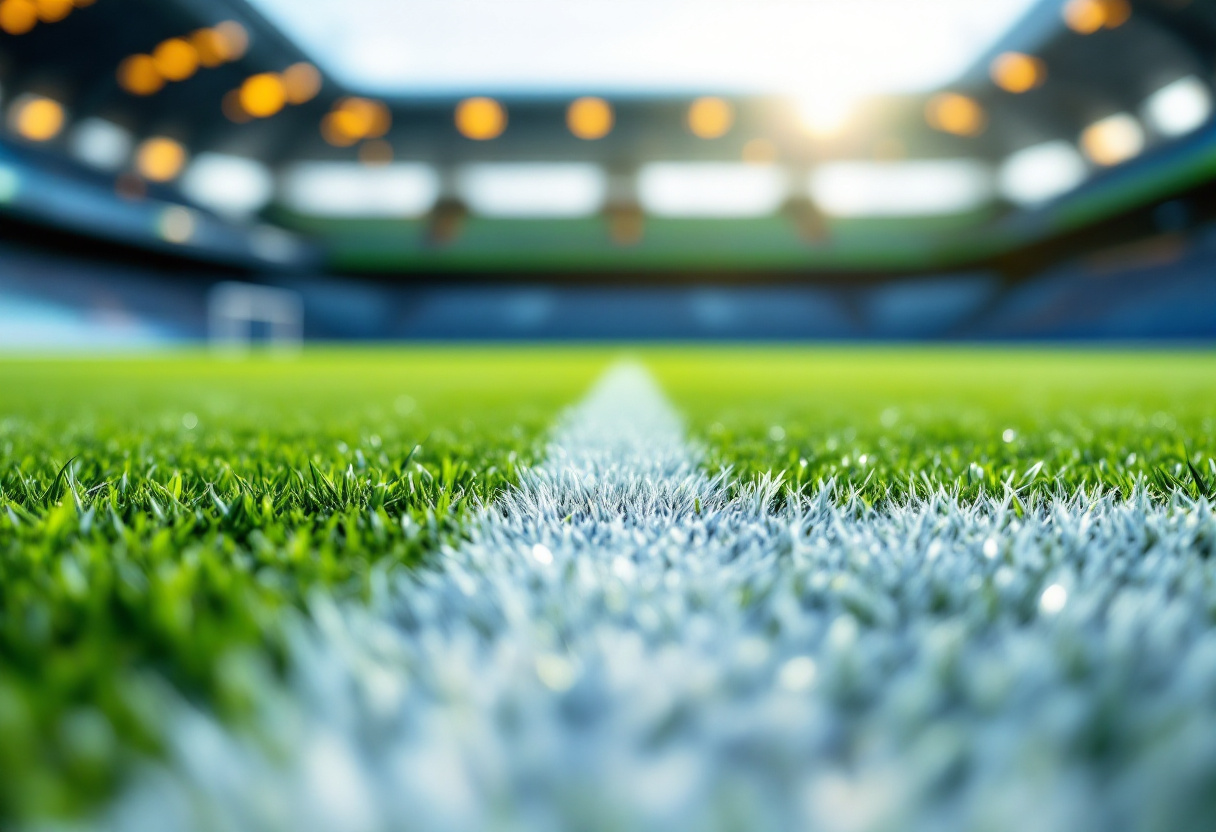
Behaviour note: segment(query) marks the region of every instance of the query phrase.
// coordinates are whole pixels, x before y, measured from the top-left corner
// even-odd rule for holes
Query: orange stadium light
[[[498,102],[488,97],[473,97],[460,102],[455,111],[455,123],[460,133],[467,138],[479,141],[491,140],[498,137],[505,131],[507,124],[507,114],[505,108]]]
[[[572,134],[581,139],[594,140],[602,138],[610,132],[614,125],[614,114],[612,106],[602,98],[592,97],[583,97],[572,102],[567,111],[567,124]]]
[[[725,135],[734,124],[734,109],[730,103],[718,97],[702,97],[693,102],[688,110],[687,123],[690,130],[695,136],[704,139],[714,139]]]
[[[212,68],[219,66],[227,61],[228,47],[224,37],[214,29],[204,28],[191,33],[189,39],[198,54],[199,62],[203,67]]]
[[[156,182],[166,182],[176,178],[183,168],[187,157],[185,149],[179,142],[164,136],[154,136],[145,140],[137,149],[135,163],[137,172],[146,179]]]
[[[39,19],[37,6],[30,0],[3,0],[0,4],[0,29],[11,35],[20,35],[30,31],[35,27]]]
[[[60,21],[67,17],[72,11],[74,6],[72,0],[35,0],[38,17],[42,22],[51,23]]]
[[[987,121],[986,115],[981,105],[972,98],[956,93],[942,93],[932,97],[927,104],[925,114],[928,124],[935,129],[958,136],[969,137],[978,135],[984,131]]]
[[[60,103],[44,96],[32,95],[24,95],[15,100],[9,112],[10,127],[22,137],[30,141],[41,142],[50,140],[57,136],[64,126],[65,118],[64,109]]]
[[[160,74],[152,57],[148,55],[140,54],[130,56],[122,61],[118,67],[117,74],[119,85],[127,92],[134,95],[145,96],[155,94],[164,86],[165,80]]]
[[[249,35],[245,28],[240,24],[234,21],[224,21],[213,28],[214,33],[218,36],[218,42],[225,61],[235,61],[243,57],[249,47]]]
[[[153,52],[151,57],[156,70],[167,81],[183,81],[192,76],[197,70],[200,64],[198,49],[186,40],[181,38],[171,38],[160,43]]]
[[[318,94],[322,85],[322,76],[315,66],[306,62],[299,62],[288,67],[282,74],[282,78],[288,103],[295,105],[306,103]]]
[[[1104,28],[1109,29],[1119,28],[1130,19],[1132,12],[1131,6],[1128,0],[1070,0],[1063,8],[1062,13],[1066,24],[1074,31],[1080,34],[1092,34]]]
[[[997,86],[1008,92],[1016,94],[1024,93],[1042,85],[1046,81],[1047,71],[1044,62],[1037,57],[1015,52],[1006,52],[996,57],[990,67],[990,75]]]
[[[276,73],[259,73],[246,79],[239,89],[239,102],[243,110],[251,116],[258,118],[267,118],[279,112],[287,102],[287,92],[282,80]]]

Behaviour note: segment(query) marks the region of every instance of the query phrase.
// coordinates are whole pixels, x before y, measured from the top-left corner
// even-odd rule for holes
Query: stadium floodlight
[[[847,124],[857,106],[860,96],[843,92],[829,93],[825,91],[818,94],[796,97],[793,101],[798,120],[803,129],[815,136],[831,136],[841,131]]]
[[[334,218],[419,217],[427,213],[437,200],[440,188],[438,174],[429,166],[419,163],[397,163],[371,167],[352,162],[308,162],[298,164],[286,171],[281,182],[281,198],[286,207],[301,214]]]
[[[470,165],[459,171],[457,178],[460,195],[473,213],[491,217],[518,217],[553,218],[590,216],[599,212],[604,205],[608,188],[606,172],[597,165],[578,163],[560,164],[542,163],[486,163]]]
[[[1154,130],[1163,136],[1172,137],[1182,136],[1195,130],[1207,122],[1212,113],[1212,97],[1209,88],[1196,76],[1185,76],[1163,87],[1148,97],[1144,109],[1145,119]]]
[[[905,216],[940,215],[965,212],[979,208],[992,198],[994,187],[992,172],[988,165],[977,160],[965,159],[944,159],[895,162],[840,162],[821,165],[809,175],[809,188],[812,199],[826,213],[840,217]]]
[[[999,191],[1007,200],[1024,207],[1031,207],[1050,200],[1077,187],[1087,176],[1087,165],[1077,150],[1069,141],[1057,140],[1028,147],[1011,154],[1001,166],[998,178]]]
[[[1092,124],[1084,130],[1081,136],[1081,146],[1088,158],[1095,163],[1104,166],[1112,166],[1130,160],[1141,153],[1145,145],[1144,130],[1138,121],[1128,113],[1116,113]]]
[[[10,129],[28,141],[39,142],[49,141],[59,134],[66,120],[66,116],[63,106],[59,102],[47,97],[30,93],[17,96],[9,107],[8,122]]]
[[[124,128],[107,120],[95,117],[83,119],[72,131],[68,140],[70,152],[77,160],[91,167],[105,171],[112,171],[120,169],[129,161],[134,142],[132,134]]]
[[[197,204],[221,214],[240,218],[253,214],[265,206],[273,195],[274,185],[272,176],[264,164],[250,158],[207,152],[199,155],[189,166],[182,179],[180,187],[186,197]]]
[[[771,215],[778,211],[788,193],[787,172],[782,168],[774,165],[735,163],[695,163],[661,162],[646,165],[638,173],[637,188],[640,205],[647,213],[669,217],[755,217]]]

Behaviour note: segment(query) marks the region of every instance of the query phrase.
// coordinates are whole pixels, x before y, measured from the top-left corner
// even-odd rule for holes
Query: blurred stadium
[[[1216,0],[0,0],[0,828],[50,832],[955,832],[1208,832],[1216,802]]]
[[[1213,75],[1216,58],[1216,4],[1200,0],[927,0],[918,3],[662,2],[287,2],[283,0],[4,0],[0,5],[0,213],[0,344],[17,347],[132,346],[218,339],[670,338],[827,339],[1206,339],[1216,334]]]

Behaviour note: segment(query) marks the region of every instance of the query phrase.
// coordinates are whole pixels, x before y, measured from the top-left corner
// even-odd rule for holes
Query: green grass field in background
[[[364,596],[376,573],[418,565],[467,523],[471,510],[510,484],[519,466],[537,458],[546,429],[563,407],[578,400],[620,350],[555,346],[535,349],[396,349],[309,352],[298,358],[233,361],[197,355],[87,360],[0,360],[0,819],[76,811],[107,794],[135,756],[157,750],[156,691],[162,680],[230,720],[240,720],[247,690],[278,670],[284,610],[300,608],[317,589],[350,599]],[[647,348],[636,352],[688,418],[691,435],[708,446],[710,466],[731,465],[743,481],[775,470],[804,490],[833,475],[857,486],[874,502],[946,486],[968,496],[1013,487],[1072,490],[1084,484],[1126,489],[1139,474],[1158,489],[1198,494],[1216,483],[1208,459],[1216,454],[1216,357],[1207,353],[1136,353],[1015,350],[809,349],[803,348]]]
[[[973,498],[981,490],[1002,496],[1007,482],[1021,494],[1071,492],[1086,485],[1126,491],[1140,478],[1157,491],[1182,490],[1194,496],[1216,493],[1216,353],[974,348],[926,349],[820,349],[763,348],[666,351],[651,356],[648,364],[689,419],[691,432],[708,446],[713,466],[730,465],[744,481],[774,470],[804,491],[833,476],[839,483],[858,486],[869,501],[924,494],[939,487]]]

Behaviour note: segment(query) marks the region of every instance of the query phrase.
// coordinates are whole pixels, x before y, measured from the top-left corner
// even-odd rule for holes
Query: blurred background
[[[1208,340],[1216,336],[1216,0],[394,0],[0,0],[0,348],[121,349],[196,342],[293,347],[303,340],[580,339]]]

